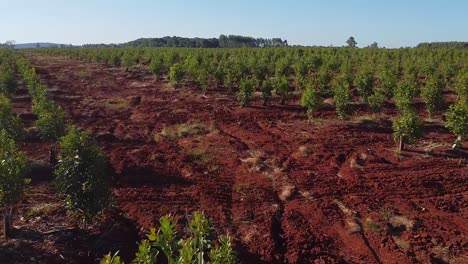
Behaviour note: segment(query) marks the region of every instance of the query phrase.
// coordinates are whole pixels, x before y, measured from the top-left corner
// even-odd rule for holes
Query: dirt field
[[[181,217],[195,210],[202,210],[212,218],[217,232],[230,234],[236,238],[236,248],[242,263],[468,263],[468,172],[466,151],[457,155],[448,150],[456,137],[447,131],[440,121],[425,122],[425,137],[398,157],[395,153],[390,118],[396,112],[389,106],[383,114],[372,117],[362,105],[356,105],[357,112],[351,121],[342,123],[336,119],[334,110],[331,106],[316,114],[317,120],[312,124],[307,124],[304,112],[293,99],[284,107],[274,100],[271,106],[264,107],[259,99],[252,107],[240,108],[235,95],[221,90],[211,90],[205,95],[190,85],[175,89],[164,79],[157,80],[142,71],[131,74],[118,68],[66,59],[28,55],[49,92],[67,113],[69,120],[93,133],[110,159],[113,169],[115,202],[119,210],[105,224],[93,227],[88,233],[65,227],[55,232],[46,233],[60,226],[69,226],[66,215],[54,193],[47,165],[50,145],[32,136],[22,148],[39,164],[30,193],[22,206],[15,225],[21,228],[17,239],[3,245],[0,261],[63,263],[92,263],[102,254],[119,249],[128,263],[137,241],[149,227],[155,226],[160,216],[170,213]],[[33,126],[33,120],[27,95],[19,94],[14,101],[15,110],[20,113],[27,126]],[[47,204],[47,212],[39,217],[27,212]]]

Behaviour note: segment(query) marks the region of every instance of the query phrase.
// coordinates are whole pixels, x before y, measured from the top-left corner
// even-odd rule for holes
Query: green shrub
[[[162,69],[163,71],[164,65],[163,61],[159,58],[155,58],[157,57],[154,58],[153,57],[149,66],[150,72],[156,77],[160,77],[160,76]]]
[[[309,123],[311,121],[313,116],[313,112],[317,110],[320,106],[321,102],[321,99],[316,90],[315,86],[311,83],[307,83],[305,87],[305,89],[302,95],[301,100],[300,102],[301,106],[307,108],[307,115]]]
[[[273,86],[273,82],[269,79],[267,79],[262,82],[261,90],[262,94],[262,96],[264,101],[263,105],[268,105],[270,102],[272,96]]]
[[[253,98],[254,96],[256,84],[256,80],[254,78],[251,78],[247,79],[242,79],[240,82],[238,95],[238,99],[242,106],[248,106]]]
[[[372,72],[369,71],[364,69],[359,73],[355,81],[359,94],[364,101],[367,101],[368,98],[372,93],[374,82],[373,76]]]
[[[12,110],[11,104],[9,99],[5,95],[0,94],[0,128],[6,132],[9,137],[16,141],[21,139],[23,135],[23,129],[19,118]]]
[[[384,93],[387,98],[391,98],[393,95],[397,85],[397,79],[398,77],[396,73],[395,73],[389,69],[385,69],[380,73],[380,78],[382,86]]]
[[[468,136],[468,104],[460,100],[456,104],[451,105],[447,113],[446,112],[447,121],[446,125],[452,132],[458,136],[456,143],[456,147],[460,147],[463,142]]]
[[[347,118],[352,97],[350,92],[348,80],[343,79],[335,81],[333,93],[334,91],[334,98],[336,107],[336,111],[338,115],[338,116],[342,121]]]
[[[458,100],[464,102],[466,103],[464,104],[468,104],[468,71],[463,72],[462,70],[458,75],[457,80],[455,87],[458,96]]]
[[[401,114],[393,121],[392,129],[393,127],[393,137],[396,142],[400,142],[399,143],[398,151],[404,150],[405,144],[411,144],[415,142],[419,138],[422,136],[422,126],[421,122],[415,112],[411,110],[405,110],[399,113]]]
[[[17,86],[15,74],[14,70],[10,64],[8,63],[3,63],[1,64],[0,65],[0,93],[2,93],[8,95],[15,93]]]
[[[431,76],[428,80],[425,87],[423,88],[421,92],[426,106],[426,108],[429,114],[429,118],[431,118],[432,114],[437,112],[443,107],[444,103],[444,99],[442,93],[443,90],[442,83],[439,79],[439,78],[435,76]]]
[[[41,99],[38,101],[34,100],[33,108],[33,112],[37,114],[38,118],[36,124],[40,131],[42,135],[45,139],[55,141],[61,137],[65,134],[66,127],[65,114],[62,109],[51,100],[47,99]]]
[[[25,154],[17,150],[14,140],[9,137],[8,133],[4,130],[0,128],[0,204],[5,208],[4,227],[4,236],[8,237],[11,231],[12,225],[12,207],[18,202],[30,180],[25,178],[28,166]]]
[[[183,80],[184,76],[184,70],[182,65],[178,63],[177,63],[170,67],[170,70],[169,75],[171,84],[178,84]]]
[[[367,100],[370,108],[372,112],[379,112],[383,109],[386,99],[385,93],[383,90],[379,89],[375,89],[373,94],[370,96],[369,96]]]
[[[167,215],[160,218],[159,222],[160,226],[158,231],[152,227],[147,235],[147,239],[141,241],[138,246],[138,251],[132,263],[151,264],[156,263],[159,254],[162,254],[168,264],[191,264],[196,263],[200,264],[204,263],[219,264],[233,264],[237,262],[232,246],[231,238],[228,236],[221,236],[216,243],[210,239],[212,230],[210,221],[201,213],[196,212],[192,214],[188,227],[189,236],[184,239],[184,235],[177,232],[175,218]],[[99,263],[104,264],[119,264],[120,260],[116,254],[113,255],[109,254]],[[113,259],[118,261],[112,262]]]
[[[284,75],[280,76],[277,76],[275,79],[275,92],[281,99],[281,103],[282,105],[285,104],[286,100],[290,98],[291,94],[291,90],[289,86],[289,82],[287,77]]]
[[[92,140],[89,134],[74,127],[69,127],[66,135],[60,138],[60,149],[59,162],[55,171],[56,178],[55,182],[58,189],[66,198],[66,205],[68,209],[76,213],[88,222],[100,212],[110,206],[111,202],[111,191],[107,181],[107,159],[99,149],[98,145]]]

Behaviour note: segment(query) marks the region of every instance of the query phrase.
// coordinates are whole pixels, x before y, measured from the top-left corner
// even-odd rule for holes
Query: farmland
[[[39,262],[58,263],[92,263],[110,251],[118,251],[127,263],[134,257],[137,242],[163,215],[170,214],[181,219],[195,211],[202,211],[212,220],[216,234],[228,234],[233,237],[234,249],[242,263],[460,263],[467,261],[468,179],[466,129],[468,90],[468,51],[464,49],[436,48],[401,49],[307,48],[186,49],[182,48],[106,48],[102,49],[43,49],[23,51],[14,55],[30,63],[54,106],[54,129],[59,135],[37,128],[46,115],[32,107],[37,101],[16,66],[17,89],[11,93],[11,107],[21,120],[25,135],[17,140],[19,148],[33,165],[28,175],[32,180],[18,206],[14,221],[18,233],[16,240],[2,242],[0,261],[16,261],[26,263],[33,257]],[[64,133],[60,127],[66,121],[89,132],[109,161],[114,208],[89,227],[82,230],[61,204],[64,198],[54,190],[51,153],[57,152],[57,139]]]

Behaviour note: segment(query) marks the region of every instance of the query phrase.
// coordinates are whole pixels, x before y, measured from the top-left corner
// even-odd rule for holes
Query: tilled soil
[[[212,220],[218,234],[228,233],[234,237],[240,260],[247,263],[468,263],[468,184],[467,151],[456,153],[449,149],[456,137],[446,130],[440,121],[425,122],[423,139],[399,155],[395,155],[390,118],[396,113],[391,106],[383,113],[372,117],[362,105],[356,104],[357,111],[350,121],[338,122],[332,107],[325,107],[311,124],[307,123],[305,113],[297,104],[297,98],[282,106],[276,99],[268,106],[263,106],[260,98],[250,107],[240,108],[235,95],[222,89],[213,89],[205,94],[189,84],[174,88],[164,78],[156,80],[142,69],[132,73],[102,65],[55,57],[44,57],[28,54],[38,74],[54,99],[62,106],[71,122],[93,133],[112,164],[116,204],[121,213],[113,226],[96,227],[90,234],[77,234],[73,245],[61,243],[59,238],[44,238],[23,244],[32,244],[44,261],[62,263],[89,263],[110,250],[121,249],[128,263],[137,239],[163,215],[169,213],[182,217],[195,210],[204,211]],[[31,159],[47,163],[49,144],[32,140],[23,146]],[[37,196],[43,191],[55,198],[49,180],[33,183]],[[47,222],[63,221],[63,208],[48,214]],[[191,124],[202,128],[174,135],[175,127]],[[25,209],[50,201],[27,199]],[[27,112],[27,99],[19,100],[15,110]],[[41,225],[27,219],[28,229],[35,230]],[[86,242],[94,239],[105,241],[98,245]]]

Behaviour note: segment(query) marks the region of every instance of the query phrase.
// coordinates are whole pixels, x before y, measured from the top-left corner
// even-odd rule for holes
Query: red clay
[[[120,229],[127,225],[127,246],[118,242],[97,248],[85,243],[88,239],[112,228],[100,227],[84,237],[78,235],[74,253],[66,246],[45,246],[46,240],[35,242],[37,248],[47,250],[45,260],[60,262],[61,251],[67,252],[66,263],[91,262],[107,250],[123,249],[124,257],[131,258],[136,233],[156,225],[158,217],[169,213],[182,217],[188,212],[203,209],[213,220],[217,232],[230,234],[235,237],[240,259],[245,263],[395,263],[466,262],[468,249],[468,184],[467,152],[453,153],[448,149],[456,137],[449,133],[440,122],[425,123],[425,137],[399,156],[395,155],[390,120],[392,110],[368,120],[356,120],[366,112],[361,108],[352,121],[342,123],[336,120],[332,107],[317,114],[318,120],[313,124],[307,124],[304,112],[293,99],[287,106],[280,106],[277,101],[264,108],[260,99],[252,107],[240,108],[234,94],[213,89],[204,95],[193,87],[172,88],[165,79],[157,80],[142,71],[137,75],[101,65],[66,59],[28,55],[51,95],[66,111],[70,121],[92,132],[110,159],[114,172],[116,204],[127,218],[117,221]],[[191,122],[203,123],[213,128],[203,134],[170,140],[159,135],[163,128]],[[46,160],[47,145],[37,146],[27,142],[23,148],[37,160]],[[92,253],[87,259],[77,255],[80,251]],[[30,201],[33,205],[42,201]]]

